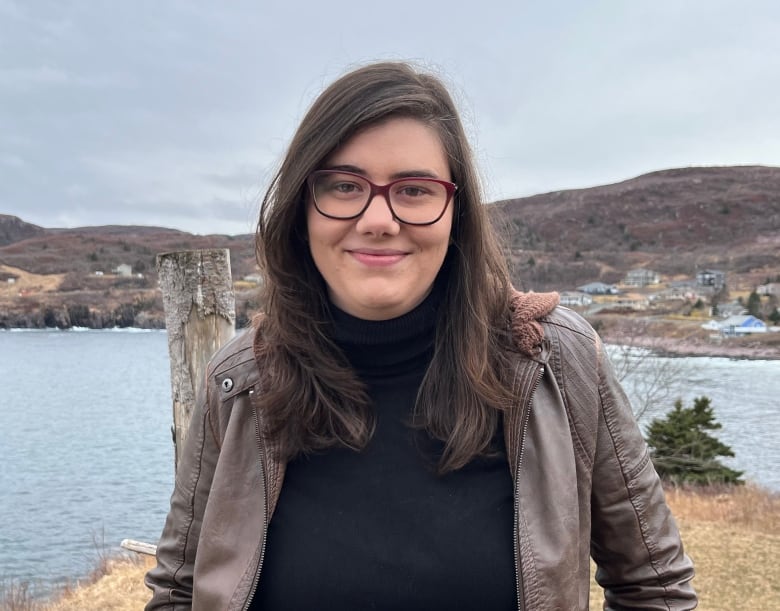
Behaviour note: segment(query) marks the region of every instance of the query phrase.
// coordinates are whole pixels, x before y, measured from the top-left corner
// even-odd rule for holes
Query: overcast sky
[[[780,166],[780,3],[776,0],[582,0],[531,2],[521,0],[350,2],[139,0],[112,1],[0,0],[0,211],[46,227],[116,224],[160,225],[200,233],[251,233],[259,200],[299,120],[319,90],[351,67],[376,59],[410,59],[430,67],[449,83],[460,105],[491,200],[620,181],[653,170],[692,165],[762,164]]]

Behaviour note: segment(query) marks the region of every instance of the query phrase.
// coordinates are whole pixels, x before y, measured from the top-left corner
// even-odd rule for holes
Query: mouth
[[[351,249],[347,251],[352,257],[362,264],[373,267],[391,266],[399,262],[409,254],[408,252],[394,249],[364,249]]]

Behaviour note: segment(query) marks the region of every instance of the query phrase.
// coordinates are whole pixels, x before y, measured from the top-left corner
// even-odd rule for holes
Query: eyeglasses
[[[316,210],[325,217],[342,220],[352,220],[362,215],[377,194],[384,197],[395,220],[405,224],[422,226],[436,223],[443,215],[457,188],[453,182],[423,177],[400,178],[384,185],[377,185],[358,174],[337,170],[318,170],[309,175],[307,181]]]

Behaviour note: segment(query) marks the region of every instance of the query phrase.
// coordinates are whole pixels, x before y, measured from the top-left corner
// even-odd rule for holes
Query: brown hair
[[[265,281],[263,292],[265,312],[255,344],[257,356],[270,381],[257,400],[269,423],[268,434],[284,460],[301,453],[339,445],[359,450],[365,446],[373,433],[375,418],[364,388],[330,337],[327,289],[312,259],[305,236],[306,178],[334,151],[358,131],[392,117],[410,117],[424,122],[438,132],[449,160],[453,181],[458,185],[450,247],[445,264],[447,277],[437,323],[434,355],[418,393],[412,424],[445,443],[438,470],[442,473],[462,467],[474,457],[487,452],[511,392],[506,374],[505,350],[510,285],[506,265],[482,203],[480,187],[466,135],[450,95],[440,79],[400,62],[382,62],[361,67],[336,80],[318,97],[304,117],[262,203],[257,232],[257,256]]]

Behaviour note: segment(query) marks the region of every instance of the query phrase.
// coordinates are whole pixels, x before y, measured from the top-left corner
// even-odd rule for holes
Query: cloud
[[[61,223],[160,223],[202,232],[252,229],[257,204],[299,120],[320,89],[349,68],[372,59],[413,59],[443,75],[459,103],[492,199],[616,181],[659,168],[693,164],[780,163],[780,120],[774,107],[780,93],[780,41],[780,4],[758,0],[737,5],[724,0],[654,1],[584,3],[567,0],[547,5],[496,0],[471,11],[452,10],[451,2],[399,0],[391,12],[344,0],[301,7],[292,3],[238,1],[219,5],[181,0],[114,3],[0,0],[0,210],[48,227]]]

